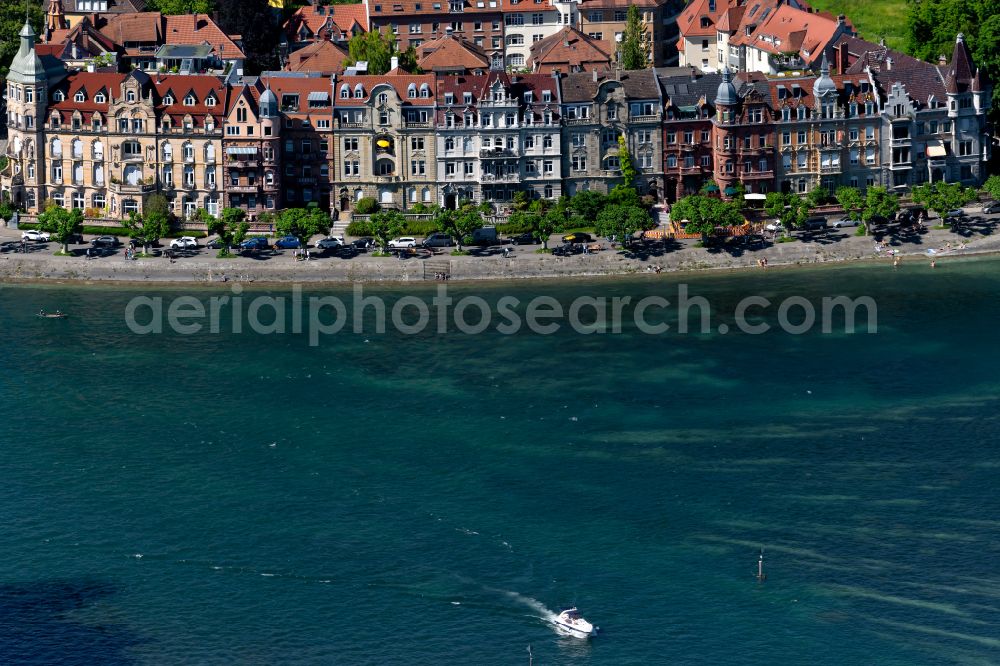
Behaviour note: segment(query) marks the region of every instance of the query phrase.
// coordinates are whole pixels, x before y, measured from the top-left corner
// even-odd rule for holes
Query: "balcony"
[[[339,124],[341,128],[361,128],[365,127],[365,122],[355,122],[341,121]]]
[[[761,171],[745,172],[740,175],[743,180],[750,179],[758,180],[761,179],[774,179],[774,172],[770,170],[766,171]]]
[[[225,165],[231,168],[255,168],[260,166],[260,161],[256,159],[249,160],[247,159],[242,159],[238,160],[227,160]]]
[[[908,170],[912,168],[912,162],[907,161],[905,162],[893,162],[889,165],[891,170]]]
[[[836,164],[820,165],[820,173],[825,174],[834,174],[841,173],[842,169],[840,163]]]
[[[433,123],[431,120],[423,121],[416,121],[404,120],[402,124],[403,128],[412,129],[429,129],[433,127]]]
[[[703,169],[708,169],[708,167],[703,167],[699,165],[694,165],[690,166],[684,165],[679,167],[680,171],[685,174],[695,174],[699,173],[703,171]]]
[[[227,192],[232,193],[246,193],[253,194],[258,193],[260,188],[256,185],[231,185],[226,188]]]
[[[143,161],[142,153],[136,153],[126,152],[122,154],[122,160],[127,162],[134,161]]]
[[[911,137],[905,137],[901,138],[893,137],[890,141],[890,145],[894,147],[898,146],[901,147],[906,147],[911,145]]]
[[[565,121],[567,125],[583,125],[594,124],[595,121],[589,118],[566,118]]]
[[[515,149],[504,149],[502,148],[498,149],[495,148],[491,149],[480,149],[480,159],[490,159],[515,158],[519,157],[519,152]]]
[[[659,117],[658,113],[653,115],[631,115],[629,121],[630,123],[659,122]]]
[[[395,182],[399,182],[399,177],[391,174],[387,174],[383,175],[379,175],[373,176],[373,181],[376,183],[383,184]]]
[[[522,181],[519,173],[503,173],[501,174],[484,174],[480,177],[483,183],[514,183]]]
[[[317,178],[313,177],[297,177],[297,183],[301,185],[315,185],[317,182]]]
[[[122,194],[143,194],[152,192],[156,190],[156,184],[152,183],[148,184],[144,183],[139,183],[135,184],[110,182],[109,188],[113,193]]]

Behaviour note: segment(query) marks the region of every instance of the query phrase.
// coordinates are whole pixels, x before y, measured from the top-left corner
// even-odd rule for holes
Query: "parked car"
[[[438,232],[432,234],[425,239],[421,244],[425,247],[450,247],[456,244],[455,243],[451,236],[443,233]]]
[[[356,256],[359,254],[359,250],[355,246],[351,244],[347,244],[342,246],[338,249],[334,251],[336,255],[342,258],[351,258]]]
[[[776,222],[768,223],[765,227],[765,229],[770,232],[777,232],[785,230],[785,225],[779,220],[774,221]]]
[[[562,242],[571,244],[582,243],[591,243],[594,239],[590,234],[582,232],[573,232],[562,237]]]
[[[804,229],[812,231],[826,229],[828,224],[826,218],[822,217],[809,217],[804,224]]]
[[[270,248],[270,244],[266,238],[262,237],[254,237],[245,240],[240,244],[240,248],[244,250],[262,250]]]
[[[532,233],[528,232],[529,233],[523,233],[513,236],[510,240],[512,244],[517,245],[526,245],[535,244],[537,241]]]
[[[582,253],[582,246],[579,244],[571,242],[566,242],[563,244],[552,249],[552,255],[562,256],[566,256]]]
[[[297,249],[302,246],[298,238],[290,235],[286,235],[276,241],[275,245],[280,248],[285,249]]]
[[[416,239],[412,237],[400,237],[395,239],[390,240],[388,245],[390,249],[395,249],[414,248],[417,244]]]
[[[222,240],[219,238],[215,238],[207,243],[206,247],[210,249],[222,249],[224,245]]]
[[[831,224],[834,228],[857,227],[862,223],[859,219],[852,219],[849,215],[844,217],[836,220]]]
[[[366,251],[373,247],[374,243],[374,239],[371,237],[361,237],[352,241],[350,245],[359,251]]]
[[[177,238],[171,241],[170,246],[173,249],[194,249],[198,247],[198,241],[193,237],[184,236],[184,237]]]
[[[945,219],[956,219],[964,217],[965,213],[962,209],[953,209],[946,212],[943,217]]]
[[[472,244],[480,246],[488,246],[501,244],[498,233],[495,227],[491,226],[487,226],[477,229],[475,229],[472,234]]]
[[[334,237],[326,237],[316,243],[316,248],[324,250],[336,250],[344,245],[342,239]]]
[[[120,242],[117,237],[104,235],[95,238],[91,241],[91,245],[96,248],[115,248],[119,246]]]
[[[36,229],[32,230],[23,231],[21,236],[22,240],[28,240],[38,242],[46,242],[50,241],[50,234]]]
[[[986,214],[991,214],[1000,212],[1000,202],[996,201],[991,201],[984,204],[982,208],[982,212]]]

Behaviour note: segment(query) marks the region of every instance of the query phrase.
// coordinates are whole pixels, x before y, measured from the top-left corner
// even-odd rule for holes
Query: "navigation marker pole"
[[[764,561],[764,550],[761,546],[758,562],[757,572],[755,577],[759,582],[763,582],[767,579],[763,569]]]

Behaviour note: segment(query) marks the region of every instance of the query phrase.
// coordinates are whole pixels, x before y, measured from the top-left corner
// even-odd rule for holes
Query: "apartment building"
[[[662,192],[662,95],[654,70],[636,70],[624,72],[598,73],[576,73],[561,75],[560,84],[563,119],[563,143],[565,147],[563,161],[565,194],[572,195],[581,190],[609,191],[621,181],[621,168],[618,137],[625,135],[634,165],[639,172],[635,186],[642,192],[660,196]]]
[[[259,78],[233,87],[230,97],[223,141],[223,156],[225,207],[245,209],[248,219],[254,219],[264,212],[275,212],[282,202],[283,174],[280,161],[282,124],[277,95]]]
[[[281,188],[280,207],[306,207],[315,205],[325,210],[331,210],[333,155],[333,103],[330,79],[325,76],[305,75],[286,72],[268,72],[262,78],[277,100],[281,126],[280,150],[276,155],[281,171]]]
[[[332,112],[334,122],[333,181],[338,186],[335,197],[341,210],[351,210],[355,202],[364,197],[374,197],[381,205],[403,210],[417,203],[432,204],[438,200],[438,179],[436,166],[435,109],[435,75],[390,74],[382,76],[336,76],[332,78],[334,97]]]
[[[703,185],[714,178],[714,153],[712,139],[712,127],[715,110],[712,101],[722,79],[720,74],[703,74],[699,69],[691,67],[687,72],[675,71],[658,72],[659,82],[664,94],[663,153],[662,159],[664,179],[663,198],[671,202],[700,191]]]
[[[775,175],[774,121],[767,81],[761,74],[743,74],[735,79],[728,67],[724,67],[713,104],[716,112],[713,120],[712,137],[714,156],[714,179],[724,196],[729,197],[735,195],[737,182],[742,182],[747,193],[765,193],[774,189]]]
[[[504,14],[505,32],[505,66],[513,71],[524,70],[530,58],[530,50],[533,45],[553,35],[563,27],[576,25],[578,18],[577,2],[575,0],[560,2],[549,0],[501,0],[501,7]]]
[[[411,46],[418,47],[425,41],[443,36],[448,32],[471,41],[489,55],[492,68],[502,68],[504,64],[504,18],[500,0],[364,0],[370,28],[374,30],[391,31],[396,37],[399,50],[404,51]]]

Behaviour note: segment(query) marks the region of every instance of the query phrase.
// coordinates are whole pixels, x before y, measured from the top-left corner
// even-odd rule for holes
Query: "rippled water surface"
[[[1000,662],[1000,539],[997,307],[1000,261],[981,261],[938,266],[858,267],[717,275],[686,280],[724,314],[743,296],[873,296],[878,304],[878,334],[642,335],[627,324],[621,335],[467,335],[340,333],[311,348],[305,335],[133,335],[124,324],[125,303],[139,293],[170,298],[189,292],[62,286],[0,287],[0,518],[0,663],[157,664],[197,663],[526,664],[529,644],[536,664],[984,664]],[[574,297],[673,294],[681,277],[644,276],[622,281],[451,286],[453,295]],[[544,620],[550,612],[573,605],[603,630],[591,641],[562,637]],[[368,289],[389,299],[431,293],[416,287]],[[759,547],[765,547],[768,580],[760,585],[753,576]],[[37,318],[38,308],[71,312],[65,321]],[[190,291],[202,300],[222,292]]]

